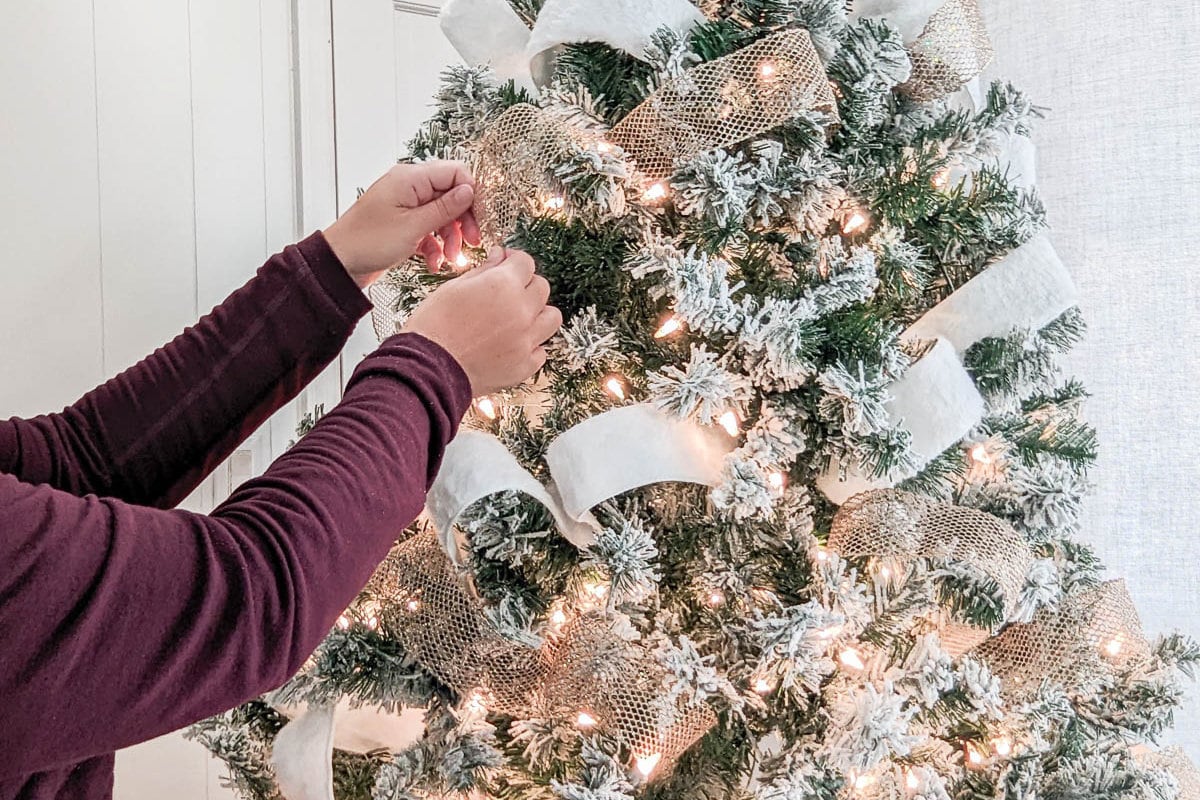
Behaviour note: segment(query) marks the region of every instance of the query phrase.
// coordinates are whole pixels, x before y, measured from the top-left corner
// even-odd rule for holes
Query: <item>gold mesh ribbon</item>
[[[1100,679],[1129,662],[1149,657],[1150,649],[1144,637],[1140,621],[1124,582],[1119,580],[1104,583],[1068,597],[1057,611],[1042,610],[1030,623],[1010,626],[998,636],[980,645],[973,653],[987,664],[1003,680],[1006,693],[1016,696],[1035,690],[1045,678],[1069,689],[1082,686]]]
[[[971,564],[998,584],[1005,600],[1006,617],[1012,617],[1034,557],[1029,545],[1012,527],[993,516],[977,510],[937,502],[915,494],[894,490],[881,490],[858,494],[845,503],[834,518],[828,543],[829,549],[846,558],[875,558],[887,563],[897,563],[914,558],[947,559]],[[989,638],[991,632],[945,619],[939,626],[939,636],[945,649],[954,656],[961,655]]]
[[[1177,800],[1200,800],[1200,771],[1182,749],[1175,747],[1156,752],[1147,752],[1138,758],[1141,765],[1149,769],[1163,770],[1171,774],[1179,785]]]
[[[561,162],[574,146],[596,146],[598,139],[528,104],[518,104],[507,109],[488,129],[475,150],[473,167],[476,181],[475,208],[485,243],[500,244],[514,230],[518,217],[523,213],[534,215],[563,209],[562,187],[551,171],[551,165]]]
[[[664,83],[611,131],[609,138],[633,157],[639,169],[653,179],[662,179],[672,173],[676,161],[711,149],[739,143],[781,124],[807,110],[819,110],[836,117],[837,111],[832,88],[807,30],[788,29],[769,36],[727,56],[702,64]]]
[[[585,729],[600,730],[626,745],[637,759],[651,759],[654,775],[661,775],[685,751],[717,723],[709,706],[668,700],[664,687],[665,671],[647,649],[620,637],[602,615],[582,615],[567,623],[557,636],[536,648],[504,638],[494,629],[480,602],[462,584],[432,530],[418,534],[395,547],[373,577],[367,590],[387,601],[382,623],[422,666],[463,697],[477,694],[490,711],[511,715],[557,719],[573,724],[586,719]]]
[[[922,34],[908,49],[913,67],[911,79],[901,87],[902,91],[917,101],[926,102],[938,99],[956,91],[982,72],[992,59],[994,51],[986,30],[978,0],[949,0],[929,20]]]

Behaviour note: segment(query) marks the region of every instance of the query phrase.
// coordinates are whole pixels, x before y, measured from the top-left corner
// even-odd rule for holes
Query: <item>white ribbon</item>
[[[664,482],[683,482],[714,486],[720,482],[723,457],[735,447],[732,439],[713,429],[673,418],[649,405],[632,405],[597,415],[563,433],[548,448],[546,459],[553,481],[546,487],[523,468],[499,440],[488,434],[471,431],[460,434],[446,450],[440,472],[428,495],[427,509],[448,555],[458,564],[463,563],[463,550],[454,531],[454,523],[469,506],[488,496],[505,491],[518,491],[535,499],[548,508],[565,537],[581,549],[593,543],[600,526],[589,510],[606,499],[636,488]]]
[[[424,709],[405,708],[395,715],[375,707],[351,708],[348,701],[344,700],[337,706],[312,707],[276,706],[281,712],[296,715],[279,732],[273,744],[272,763],[281,792],[288,800],[334,800],[333,789],[332,761],[334,749],[357,753],[366,753],[379,749],[400,752],[419,741],[424,733]]]
[[[902,427],[911,433],[910,452],[913,456],[915,471],[894,472],[881,478],[872,477],[856,465],[833,464],[827,472],[817,479],[817,486],[831,502],[839,505],[860,492],[891,487],[914,474],[968,433],[983,416],[984,403],[970,376],[962,365],[953,346],[946,339],[939,339],[934,348],[908,370],[892,387],[892,398],[888,405],[889,418],[894,426]]]
[[[539,13],[534,29],[530,31],[505,0],[447,0],[440,13],[441,26],[446,36],[468,64],[490,64],[501,79],[512,79],[525,88],[533,90],[536,83],[546,83],[552,63],[551,55],[560,45],[585,42],[602,42],[642,60],[654,33],[665,25],[683,33],[706,18],[689,0],[547,0]]]
[[[979,274],[928,312],[901,335],[906,341],[937,340],[938,345],[894,384],[889,411],[891,421],[912,433],[911,448],[918,471],[943,451],[958,442],[982,419],[985,404],[958,358],[976,342],[1022,329],[1038,330],[1077,304],[1078,295],[1070,276],[1046,235],[1038,236]],[[818,488],[837,505],[862,491],[887,488],[917,473],[910,471],[875,479],[852,466],[834,464],[817,482]]]
[[[979,274],[931,310],[904,332],[903,338],[911,340],[947,339],[960,354],[984,338],[1003,336],[1019,329],[1039,330],[1078,303],[1078,292],[1069,274],[1046,235],[1040,235]]]

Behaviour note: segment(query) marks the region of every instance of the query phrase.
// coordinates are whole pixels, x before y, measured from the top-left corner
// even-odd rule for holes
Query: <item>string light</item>
[[[754,691],[760,695],[768,695],[772,690],[772,685],[764,678],[758,678],[755,683],[754,687]]]
[[[719,417],[718,424],[732,437],[737,437],[740,433],[740,423],[737,414],[733,411],[727,411]]]
[[[681,330],[684,325],[678,316],[672,315],[664,321],[654,334],[654,338],[659,339],[665,338]]]
[[[920,781],[915,772],[910,769],[905,769],[905,782],[907,788],[914,791],[920,787]]]
[[[551,614],[550,619],[553,625],[560,626],[566,623],[567,619],[566,613],[561,609],[555,609]]]
[[[771,78],[775,76],[778,70],[774,62],[766,61],[760,65],[759,72],[762,78]]]
[[[973,446],[969,452],[971,459],[977,463],[983,465],[987,465],[992,463],[993,459],[990,453],[985,445],[981,443]]]
[[[725,597],[722,592],[714,590],[708,597],[708,603],[710,606],[717,607],[723,605],[725,601]]]
[[[665,199],[669,193],[665,182],[659,181],[647,188],[643,195],[643,200],[647,202],[656,202]]]
[[[877,781],[874,777],[868,774],[866,774],[855,776],[852,773],[851,778],[851,782],[856,790],[862,790],[871,787]]]
[[[608,588],[605,584],[599,583],[590,583],[585,588],[587,593],[597,598],[602,599],[608,594]]]
[[[576,727],[584,730],[588,730],[596,726],[598,722],[595,717],[585,710],[581,710],[578,714],[576,722]]]
[[[408,612],[415,613],[421,609],[421,603],[417,598],[412,598],[407,601],[405,606]]]
[[[456,265],[460,268],[464,268],[470,265],[471,261],[467,254],[461,251],[455,260]]]
[[[847,648],[840,653],[839,658],[839,662],[844,666],[856,670],[863,670],[865,665],[859,652],[853,648]]]
[[[340,615],[336,623],[338,628],[342,630],[348,630],[351,626],[351,620],[345,615]]]
[[[964,750],[968,764],[972,767],[978,767],[984,765],[985,758],[982,752],[970,742],[964,744]]]
[[[552,212],[562,210],[565,206],[565,198],[556,195],[548,197],[543,201],[543,205],[546,210]]]
[[[818,548],[816,554],[816,560],[820,562],[824,562],[828,560],[829,556],[827,550],[824,548]]]
[[[1122,652],[1123,644],[1119,636],[1107,642],[1104,646],[1104,650],[1109,656],[1114,657],[1118,656]]]
[[[647,755],[640,755],[635,757],[636,770],[643,779],[648,779],[660,762],[662,757],[660,753],[654,753]]]
[[[482,397],[475,401],[476,407],[480,413],[488,419],[494,421],[498,418],[498,410],[493,400],[488,397]]]
[[[597,151],[605,154],[609,153],[613,150],[613,146],[607,142],[602,141],[597,144]]]
[[[999,757],[1006,758],[1011,754],[1013,748],[1011,739],[1002,736],[993,740],[992,745],[994,750]]]
[[[931,180],[933,187],[939,191],[944,190],[949,184],[952,172],[949,167],[945,167],[934,174]]]
[[[627,395],[623,378],[616,375],[609,375],[604,381],[603,385],[605,390],[619,401],[624,401]]]
[[[845,235],[854,235],[862,232],[866,230],[870,223],[869,217],[863,211],[855,211],[843,221],[842,232]]]
[[[882,566],[880,570],[880,575],[884,580],[888,580],[891,578],[892,572],[890,568],[886,566]]]
[[[782,493],[786,485],[786,475],[782,472],[777,471],[769,474],[768,477],[768,483],[771,489],[778,493]]]

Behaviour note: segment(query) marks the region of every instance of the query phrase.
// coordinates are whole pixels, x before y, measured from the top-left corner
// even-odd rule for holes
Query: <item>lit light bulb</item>
[[[723,593],[719,591],[713,591],[708,598],[708,604],[714,607],[721,606],[725,601],[725,597]]]
[[[660,762],[662,757],[660,753],[654,753],[647,755],[639,755],[635,757],[636,770],[643,779],[649,778]]]
[[[874,777],[868,774],[864,774],[853,778],[853,785],[855,789],[860,790],[871,787],[877,781]]]
[[[484,714],[487,710],[486,702],[482,692],[477,690],[470,695],[466,704],[466,710],[472,714]]]
[[[1123,646],[1120,636],[1111,640],[1104,645],[1104,650],[1109,656],[1116,657],[1121,653]]]
[[[586,711],[581,710],[577,716],[576,727],[586,730],[592,728],[598,724],[596,718]]]
[[[624,382],[622,378],[615,375],[607,377],[604,381],[604,387],[607,392],[618,400],[623,402],[627,397]]]
[[[597,151],[605,154],[609,153],[613,150],[613,146],[607,142],[602,141],[597,144]]]
[[[768,483],[771,489],[776,492],[782,492],[786,485],[786,475],[782,472],[777,471],[769,474],[768,477]]]
[[[880,570],[880,576],[885,580],[891,579],[892,572],[890,568],[886,566],[882,566]]]
[[[966,758],[970,766],[975,767],[981,766],[985,760],[983,753],[971,743],[966,743],[964,747]]]
[[[992,463],[993,459],[990,453],[985,445],[981,443],[973,446],[970,451],[970,456],[972,460],[979,464],[986,465]]]
[[[587,593],[597,598],[602,599],[608,594],[608,586],[602,583],[592,583],[585,586],[585,589]]]
[[[949,184],[951,176],[951,169],[947,167],[936,172],[932,177],[931,182],[934,188],[940,191],[945,189]]]
[[[460,268],[464,268],[470,265],[471,261],[467,254],[461,251],[455,260],[456,265]]]
[[[863,211],[855,211],[844,221],[841,232],[845,235],[854,235],[865,231],[870,222],[869,218]]]
[[[550,619],[555,626],[560,626],[566,623],[567,619],[566,613],[561,609],[557,609],[552,612]]]
[[[479,412],[488,419],[495,421],[498,417],[498,411],[494,402],[490,397],[483,397],[476,400],[475,405]]]
[[[776,75],[777,71],[776,65],[770,61],[765,61],[760,65],[759,72],[763,78],[770,78]]]
[[[338,628],[342,630],[348,630],[351,626],[351,620],[345,615],[340,615],[336,623]]]
[[[839,658],[839,662],[844,666],[856,670],[863,670],[865,665],[860,654],[853,648],[847,648],[840,653]]]
[[[682,321],[677,316],[673,315],[664,321],[654,334],[654,338],[659,339],[665,338],[681,330],[683,326]]]
[[[1003,758],[1009,756],[1012,752],[1013,747],[1011,739],[1002,736],[993,740],[992,744],[993,748],[997,755]]]
[[[565,206],[565,200],[563,197],[555,195],[546,198],[543,202],[544,208],[548,211],[557,211],[562,210]]]
[[[764,678],[760,678],[755,681],[754,690],[755,692],[761,695],[768,695],[772,690],[772,685]]]
[[[647,188],[643,194],[643,200],[649,202],[656,202],[662,200],[667,197],[668,191],[666,184],[660,180]]]
[[[419,611],[421,607],[421,603],[417,598],[412,598],[407,601],[406,606],[407,611],[411,613],[415,613]]]
[[[737,414],[733,411],[727,411],[719,417],[718,424],[732,437],[738,437],[740,433],[740,426]]]
[[[827,561],[829,557],[827,550],[824,548],[818,548],[816,555],[816,559],[821,562]]]
[[[371,615],[366,621],[366,626],[372,630],[377,629],[379,624],[378,616]]]
[[[911,790],[915,790],[919,788],[920,784],[920,781],[916,774],[911,770],[905,770],[905,779],[906,787]]]

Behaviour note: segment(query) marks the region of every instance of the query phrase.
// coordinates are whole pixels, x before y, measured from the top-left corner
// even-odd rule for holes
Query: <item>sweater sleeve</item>
[[[91,493],[144,505],[170,508],[185,497],[252,432],[321,372],[336,356],[370,305],[319,232],[311,237],[271,258],[253,279],[183,334],[133,367],[89,393],[61,413],[28,420],[0,421],[0,470],[30,484],[46,484],[79,496]]]
[[[301,666],[367,580],[405,526],[418,515],[443,453],[470,401],[469,381],[453,358],[435,344],[410,333],[391,338],[358,368],[342,402],[260,478],[248,482],[210,516],[141,507],[93,496],[83,498],[0,474],[0,687],[4,724],[0,726],[0,778],[59,767],[157,736],[236,705],[280,685]]]

